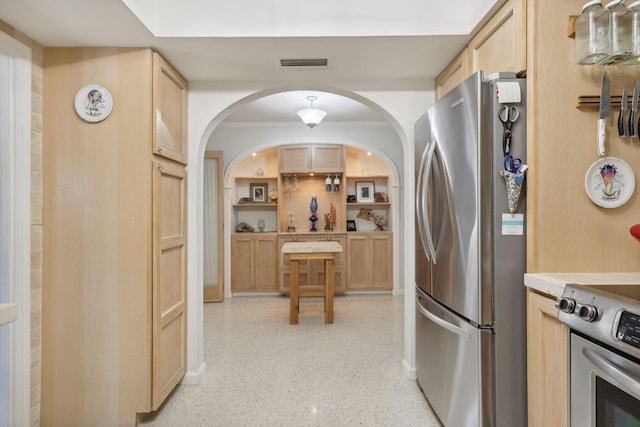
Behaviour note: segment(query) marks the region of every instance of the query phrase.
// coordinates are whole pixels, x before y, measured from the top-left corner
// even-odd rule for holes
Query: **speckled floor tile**
[[[221,303],[204,304],[205,359],[208,371],[200,385],[178,386],[159,411],[138,425],[164,427],[237,426],[440,426],[414,381],[408,379],[402,369],[403,347],[403,298],[386,295],[350,295],[335,297],[334,324],[325,324],[321,298],[302,299],[298,325],[289,325],[289,301],[287,297],[276,296],[236,297]]]

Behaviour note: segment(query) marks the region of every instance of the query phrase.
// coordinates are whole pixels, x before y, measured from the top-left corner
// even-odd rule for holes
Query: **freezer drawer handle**
[[[470,335],[468,332],[461,328],[444,320],[430,312],[425,308],[424,308],[420,302],[420,296],[416,296],[416,306],[420,312],[422,314],[430,320],[442,327],[464,338],[469,339]]]
[[[623,368],[592,349],[588,348],[583,348],[582,351],[583,355],[591,362],[610,376],[625,386],[628,390],[632,390],[636,395],[640,395],[640,378],[638,378]]]

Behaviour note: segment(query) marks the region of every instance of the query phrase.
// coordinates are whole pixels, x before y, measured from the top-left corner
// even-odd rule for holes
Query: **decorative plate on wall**
[[[76,95],[74,104],[77,114],[86,121],[91,122],[98,122],[107,118],[112,110],[113,102],[111,95],[107,89],[98,85],[87,85],[78,91]]]
[[[616,208],[626,203],[633,194],[635,186],[635,177],[633,171],[626,162],[616,157],[605,157],[597,160],[590,166],[585,177],[585,188],[588,195],[593,202],[598,205],[605,208]]]

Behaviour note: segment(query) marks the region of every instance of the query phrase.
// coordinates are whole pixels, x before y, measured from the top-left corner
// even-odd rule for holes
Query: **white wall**
[[[192,84],[189,93],[188,118],[189,130],[188,205],[188,275],[189,279],[188,300],[188,358],[186,383],[197,383],[205,372],[203,335],[202,294],[202,254],[203,156],[213,131],[235,107],[274,93],[291,90],[316,90],[335,93],[355,99],[381,112],[395,131],[404,149],[401,154],[404,165],[398,169],[403,171],[402,188],[398,189],[402,227],[399,237],[400,245],[405,295],[405,353],[403,363],[406,371],[411,377],[415,377],[415,346],[414,339],[415,329],[413,279],[414,275],[413,254],[414,243],[413,194],[414,190],[413,139],[413,126],[422,113],[434,102],[434,91],[426,89],[433,86],[433,82],[426,81],[412,89],[350,90],[357,86],[346,84],[341,87],[314,83],[299,83],[282,86],[275,86],[260,82],[240,84],[225,83],[218,86],[211,84]]]

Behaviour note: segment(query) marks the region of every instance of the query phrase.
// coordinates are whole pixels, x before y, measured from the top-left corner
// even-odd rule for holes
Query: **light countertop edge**
[[[2,303],[0,306],[0,326],[17,320],[17,304],[13,303]]]
[[[567,284],[588,285],[640,285],[640,272],[604,272],[602,273],[526,273],[524,276],[524,282],[525,286],[543,293],[556,297],[561,296]]]

